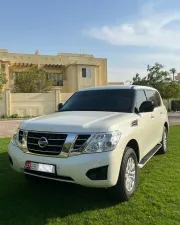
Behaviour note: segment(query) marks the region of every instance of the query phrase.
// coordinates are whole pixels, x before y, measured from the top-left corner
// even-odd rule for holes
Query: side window
[[[147,98],[148,101],[152,101],[153,102],[155,107],[159,107],[161,104],[161,100],[158,92],[150,90],[145,90],[145,91]]]
[[[154,99],[155,107],[157,107],[161,106],[161,99],[159,94],[156,90],[154,93]]]
[[[152,90],[145,90],[146,98],[147,96],[147,101],[151,101],[154,102],[154,94]]]
[[[144,91],[145,90],[137,90],[136,92],[136,96],[135,100],[136,98],[135,103],[135,112],[139,112],[139,109],[141,105],[145,100],[146,102],[146,97]]]

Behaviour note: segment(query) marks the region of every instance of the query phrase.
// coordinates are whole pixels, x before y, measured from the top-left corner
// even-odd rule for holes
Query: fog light
[[[107,178],[108,166],[104,166],[102,167],[91,169],[86,173],[86,175],[89,179],[94,180],[107,180]]]

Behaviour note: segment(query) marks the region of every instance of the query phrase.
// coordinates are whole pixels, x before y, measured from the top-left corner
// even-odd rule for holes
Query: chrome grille
[[[67,137],[67,134],[54,133],[36,132],[28,132],[27,141],[27,147],[29,151],[30,152],[38,154],[51,155],[58,155],[60,154],[64,144]],[[43,148],[39,146],[38,142],[42,137],[46,138],[48,142],[47,146]]]
[[[78,136],[74,144],[73,149],[73,150],[77,150],[85,144],[90,137],[92,135],[88,135],[84,134],[86,135],[82,134],[84,135],[78,135]]]

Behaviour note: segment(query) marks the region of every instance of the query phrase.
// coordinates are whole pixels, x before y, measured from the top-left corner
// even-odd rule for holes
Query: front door
[[[161,113],[162,113],[161,100],[158,92],[154,90],[145,90],[145,93],[148,101],[152,101],[154,104],[154,110],[151,114],[153,127],[153,131],[152,135],[153,139],[152,142],[154,146],[153,147],[159,143],[162,139],[163,127],[162,121],[163,123],[163,121],[161,117],[162,116]]]
[[[140,149],[141,149],[141,158],[145,156],[154,146],[155,140],[154,142],[155,134],[154,129],[155,123],[155,119],[154,121],[155,116],[153,115],[156,113],[152,112],[147,112],[139,113],[139,109],[142,103],[147,100],[144,90],[138,90],[136,91],[135,104],[135,112],[138,113],[139,117],[138,122],[138,136],[141,137],[138,141]]]

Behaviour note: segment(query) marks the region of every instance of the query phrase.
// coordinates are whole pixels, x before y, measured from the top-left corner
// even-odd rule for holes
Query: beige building
[[[124,85],[124,82],[109,82],[106,84],[111,85]]]
[[[180,81],[180,74],[179,72],[175,78],[177,81]]]
[[[8,81],[4,88],[6,89],[8,88],[13,89],[15,77],[17,72],[27,69],[34,66],[39,66],[37,67],[42,68],[50,74],[55,74],[55,86],[59,87],[61,93],[73,93],[78,90],[84,88],[88,87],[95,86],[107,85],[107,58],[95,58],[93,55],[85,54],[58,53],[57,55],[40,55],[38,50],[33,54],[10,53],[5,49],[0,49],[0,68],[6,73]]]

